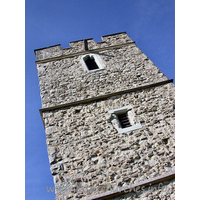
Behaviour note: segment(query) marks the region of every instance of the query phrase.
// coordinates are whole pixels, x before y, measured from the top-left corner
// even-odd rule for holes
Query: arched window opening
[[[82,56],[80,61],[82,65],[83,66],[85,71],[89,71],[93,72],[104,69],[105,68],[105,64],[99,55],[95,54],[86,54],[88,55],[84,55]]]
[[[91,56],[87,56],[84,60],[89,70],[92,70],[99,69],[98,65],[97,65],[93,56],[89,57]]]

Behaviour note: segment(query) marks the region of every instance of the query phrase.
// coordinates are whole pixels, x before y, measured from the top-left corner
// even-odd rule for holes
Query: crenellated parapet
[[[126,32],[120,32],[122,33],[117,33],[109,35],[102,36],[102,41],[96,43],[93,39],[93,38],[79,40],[70,42],[70,46],[71,47],[62,49],[61,45],[60,44],[44,48],[38,49],[35,50],[36,60],[39,61],[51,58],[59,57],[76,53],[80,53],[86,50],[90,51],[92,50],[96,50],[108,47],[117,46],[115,45],[120,45],[128,43],[133,42],[129,37]],[[85,44],[88,47],[86,48],[85,49]]]
[[[94,97],[137,87],[142,85],[151,84],[167,80],[167,79],[153,63],[136,45],[125,32],[102,36],[102,41],[97,43],[92,38],[70,42],[70,47],[62,49],[60,44],[40,49],[35,50],[36,58],[36,62],[41,91],[42,107],[56,106],[62,103],[62,104]],[[87,62],[92,62],[93,59],[97,66],[89,67]]]

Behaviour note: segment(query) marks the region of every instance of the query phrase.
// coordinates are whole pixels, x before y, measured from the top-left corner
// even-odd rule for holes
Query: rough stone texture
[[[54,109],[50,111],[43,111],[42,115],[46,133],[46,141],[49,157],[50,167],[54,180],[56,190],[56,199],[80,199],[116,189],[164,174],[172,170],[175,165],[175,141],[174,132],[175,126],[174,87],[173,83],[168,83],[159,86],[110,97],[106,99],[102,99],[88,103]],[[37,60],[38,78],[39,76],[42,104],[43,108],[53,106],[97,96],[139,86],[154,83],[161,81],[168,80],[163,74],[138,48],[125,33],[118,34],[102,37],[103,42],[99,43],[95,43],[92,39],[88,40],[89,49],[96,49],[105,47],[108,49],[100,49],[98,53],[106,64],[106,68],[102,70],[85,72],[80,62],[83,51],[83,40],[69,43],[71,47],[63,50],[58,46],[51,47],[39,50],[35,50]],[[131,105],[135,123],[140,123],[143,128],[123,133],[118,133],[111,121],[111,116],[109,110]],[[137,199],[174,199],[174,185],[173,181],[165,184],[166,185],[150,194],[148,190],[138,195]],[[72,54],[72,53],[82,52],[81,55],[72,55],[68,57],[58,57],[62,55]],[[124,196],[116,199],[133,199],[130,193]],[[39,62],[41,59],[52,58],[58,56],[55,60]],[[122,46],[115,48],[108,48],[106,47],[122,44]],[[128,45],[124,45],[127,41]]]
[[[105,69],[93,72],[94,71],[85,72],[80,61],[82,56],[83,55],[78,55],[63,59],[44,63],[37,63],[38,75],[39,78],[42,103],[42,108],[47,107],[92,97],[135,87],[141,85],[159,82],[167,79],[163,74],[133,42],[131,44],[123,46],[119,48],[115,48],[104,50],[100,50],[96,52],[100,55],[106,66]],[[109,45],[113,41],[113,45],[125,43],[128,40],[120,35],[118,35],[104,37],[106,44]],[[55,49],[55,54],[51,53],[54,58],[61,50],[58,45],[57,48],[53,47],[36,51],[37,58],[38,60],[42,54],[45,58],[49,57],[49,53]],[[83,40],[78,42],[73,42],[73,46],[69,49],[79,49],[81,51],[83,47]]]
[[[148,185],[144,187],[139,187],[135,189],[136,190],[128,194],[128,189],[126,194],[116,198],[113,198],[113,200],[174,200],[175,198],[175,192],[174,194],[175,188],[175,181],[174,179],[170,181],[159,182],[161,183],[154,185]]]
[[[157,176],[170,171],[175,164],[174,161],[175,152],[174,145],[174,88],[173,83],[138,92],[134,92],[117,96],[100,101],[87,104],[83,104],[78,107],[74,106],[44,113],[44,117],[47,136],[47,144],[52,173],[54,178],[57,194],[60,194],[60,184],[67,182],[71,187],[76,186],[75,192],[71,191],[70,195],[74,194],[73,198],[80,194],[83,196],[90,195],[90,189],[93,195],[104,191],[104,184],[110,182],[110,190],[150,178]],[[143,128],[125,133],[119,134],[110,121],[109,110],[127,105],[131,105],[135,114],[136,121],[142,124]],[[64,192],[67,193],[69,188]],[[51,134],[48,130],[52,130]]]

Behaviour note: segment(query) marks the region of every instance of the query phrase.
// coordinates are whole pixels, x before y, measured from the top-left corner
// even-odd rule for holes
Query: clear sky
[[[34,49],[46,47],[53,45],[60,44],[63,49],[69,47],[69,42],[82,39],[93,38],[97,42],[101,41],[101,36],[121,32],[126,31],[128,35],[136,44],[154,63],[169,79],[174,79],[175,84],[175,4],[174,0],[83,0],[25,0],[25,88],[25,98],[26,107],[25,114],[26,123],[25,134],[25,162],[26,166],[25,173],[26,200],[54,200],[55,196],[54,192],[47,192],[47,188],[54,186],[47,154],[45,132],[39,112],[41,106],[41,102],[38,77],[35,61]]]

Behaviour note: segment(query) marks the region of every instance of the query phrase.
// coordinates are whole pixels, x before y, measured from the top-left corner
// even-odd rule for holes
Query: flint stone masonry
[[[108,47],[113,40],[113,46],[116,44],[123,44],[124,46],[116,48],[111,48],[103,50],[97,48],[95,53],[102,58],[105,65],[104,70],[85,72],[83,65],[81,63],[81,59],[83,55],[91,54],[89,49],[88,53],[77,55],[72,55],[66,58],[51,61],[43,63],[39,63],[41,54],[45,58],[53,58],[62,54],[62,50],[60,46],[55,46],[35,51],[38,62],[37,63],[40,91],[41,91],[42,107],[47,107],[65,103],[84,99],[118,91],[156,82],[167,80],[167,78],[161,72],[133,42],[127,44],[126,41],[131,41],[131,39],[124,33],[118,35],[102,37],[103,38]],[[83,41],[73,43],[77,43],[76,52],[83,51]],[[69,48],[75,48],[74,46]]]
[[[174,110],[173,106],[174,102],[173,83],[134,93],[124,94],[115,99],[109,98],[106,100],[81,105],[80,112],[76,113],[75,107],[59,109],[51,112],[51,118],[46,114],[44,118],[49,120],[45,125],[46,129],[57,126],[57,132],[52,131],[52,133],[47,135],[47,147],[54,147],[52,150],[48,149],[50,158],[54,158],[51,169],[55,182],[57,195],[61,194],[59,188],[63,183],[67,182],[71,188],[76,184],[76,192],[71,191],[69,195],[79,195],[86,196],[91,194],[86,192],[89,188],[96,193],[103,192],[101,185],[105,183],[109,180],[110,186],[109,190],[119,187],[127,186],[125,184],[133,183],[160,175],[169,171],[175,165],[174,160]],[[105,116],[111,109],[131,105],[136,115],[136,121],[142,123],[142,128],[140,129],[121,134],[113,127],[110,121]],[[62,163],[64,167],[63,170],[55,171]],[[66,188],[65,194],[69,193],[69,188]],[[158,120],[162,112],[162,120]]]
[[[136,184],[168,173],[174,170],[175,162],[175,139],[174,135],[175,125],[175,88],[173,83],[168,81],[167,77],[151,62],[124,32],[102,37],[103,42],[95,43],[91,38],[87,40],[89,50],[84,51],[84,40],[70,42],[70,48],[63,49],[58,45],[41,49],[35,50],[42,104],[41,114],[45,128],[46,140],[51,172],[54,180],[55,186],[56,199],[89,199],[96,195],[100,195],[110,191],[120,190],[132,184]],[[116,199],[154,199],[174,199],[174,180],[163,183],[163,188],[158,188],[153,192],[146,190],[137,194],[129,193]],[[132,125],[141,125],[138,129],[119,132],[112,120],[112,112],[122,108],[128,108],[128,115]],[[105,63],[104,69],[93,71],[86,71],[81,63],[82,56],[96,53]],[[99,95],[98,99],[83,101]],[[116,92],[124,90],[128,91],[116,95]],[[107,97],[101,98],[101,95],[111,94]],[[137,90],[127,90],[132,88],[141,88]],[[82,103],[73,104],[77,101]],[[146,85],[150,87],[140,87]]]

